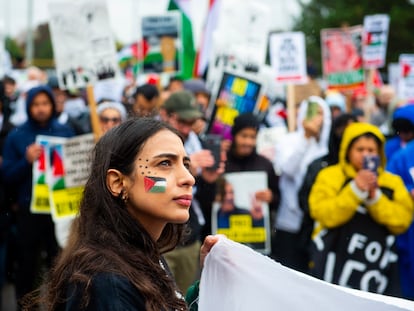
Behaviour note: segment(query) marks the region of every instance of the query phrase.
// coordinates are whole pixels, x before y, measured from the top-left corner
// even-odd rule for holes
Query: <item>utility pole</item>
[[[33,60],[34,53],[33,30],[33,0],[27,0],[28,12],[27,20],[28,24],[27,26],[26,47],[26,65],[28,66],[32,64]]]

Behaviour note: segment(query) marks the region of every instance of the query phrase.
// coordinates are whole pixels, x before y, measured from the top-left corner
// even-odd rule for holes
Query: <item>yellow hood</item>
[[[370,133],[376,136],[381,142],[379,153],[381,161],[380,162],[379,173],[383,172],[386,162],[384,148],[385,138],[381,132],[378,127],[367,123],[356,122],[349,125],[346,128],[343,135],[340,147],[339,156],[339,165],[341,165],[345,173],[349,177],[354,177],[356,174],[356,172],[352,165],[346,160],[346,155],[348,151],[351,142],[356,138],[366,133]]]

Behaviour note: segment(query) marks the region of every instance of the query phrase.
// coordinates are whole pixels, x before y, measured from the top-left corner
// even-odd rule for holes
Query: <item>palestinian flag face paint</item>
[[[166,191],[166,178],[156,177],[145,176],[144,179],[144,183],[145,191],[151,193],[162,193]]]

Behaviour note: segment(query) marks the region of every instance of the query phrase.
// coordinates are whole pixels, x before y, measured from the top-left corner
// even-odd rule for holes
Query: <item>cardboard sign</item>
[[[143,53],[144,57],[143,64],[143,69],[144,73],[175,73],[180,72],[183,53],[181,41],[181,15],[177,12],[171,12],[162,15],[146,16],[142,18],[141,24],[141,28],[143,40]]]
[[[49,3],[50,21],[50,29],[59,84],[61,89],[82,88],[99,80],[110,79],[116,77],[118,73],[118,68],[115,43],[112,37],[112,31],[110,27],[108,12],[105,3],[97,0],[88,1],[83,0],[81,1],[62,1]]]

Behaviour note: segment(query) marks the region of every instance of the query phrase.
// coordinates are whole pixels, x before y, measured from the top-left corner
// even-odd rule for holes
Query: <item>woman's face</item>
[[[256,147],[257,131],[255,128],[251,128],[247,127],[237,132],[237,133],[234,138],[235,152],[237,156],[243,157],[251,155],[254,151]]]
[[[122,120],[120,112],[117,110],[112,108],[108,108],[108,109],[103,110],[99,116],[101,127],[103,134],[105,133],[112,128],[120,124],[121,124]]]
[[[358,171],[363,168],[364,157],[369,155],[370,156],[379,155],[379,151],[377,143],[374,138],[368,137],[361,137],[354,141],[348,152],[348,158],[351,165]]]
[[[175,134],[168,130],[162,130],[147,140],[135,161],[135,167],[134,172],[130,178],[127,178],[127,191],[128,195],[127,208],[131,215],[141,223],[153,237],[158,237],[164,227],[168,223],[185,223],[189,217],[189,210],[192,199],[192,187],[196,181],[189,171],[190,160],[185,151],[181,139]]]

